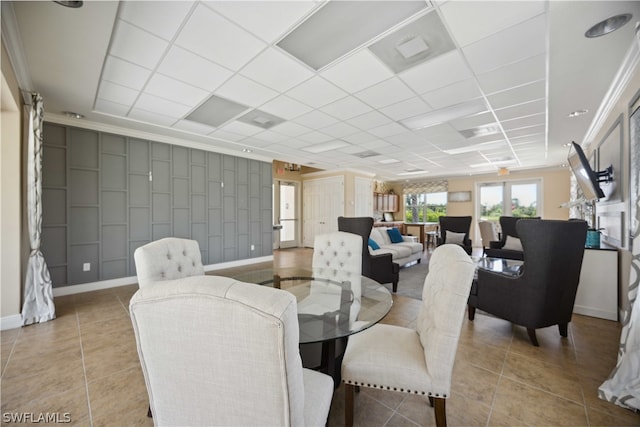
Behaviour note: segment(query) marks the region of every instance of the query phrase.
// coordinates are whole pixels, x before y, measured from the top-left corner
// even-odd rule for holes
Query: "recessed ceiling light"
[[[589,29],[585,33],[585,37],[589,38],[593,38],[602,36],[610,33],[620,28],[630,21],[632,15],[627,13],[625,14],[621,14],[610,17],[596,24]]]
[[[268,129],[285,121],[284,119],[268,113],[256,109],[249,112],[237,118],[237,120],[248,124],[260,127],[264,129]]]
[[[411,175],[424,174],[428,173],[428,171],[420,169],[412,169],[414,170],[409,170],[396,174],[399,176],[404,176]]]
[[[247,153],[251,153],[252,151],[252,150],[247,148],[243,148],[242,151]]]
[[[63,114],[67,117],[77,119],[82,119],[85,117],[82,114],[69,111],[64,111]]]
[[[384,164],[389,164],[401,162],[399,160],[391,158],[386,158],[388,159],[379,160],[379,163]]]
[[[579,109],[581,110],[577,110],[570,113],[568,115],[569,118],[574,118],[585,114],[589,112],[588,111],[587,109]]]
[[[54,0],[54,2],[60,5],[72,8],[78,8],[83,6],[83,1],[79,0],[75,1],[57,0]]]
[[[374,157],[379,155],[381,154],[372,150],[367,150],[358,153],[354,153],[354,155],[361,158],[365,158]]]

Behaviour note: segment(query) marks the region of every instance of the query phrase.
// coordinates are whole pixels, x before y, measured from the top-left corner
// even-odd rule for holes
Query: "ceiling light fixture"
[[[84,117],[85,116],[79,113],[68,111],[63,111],[63,114],[67,117],[77,119],[83,119]]]
[[[509,175],[510,171],[505,167],[500,167],[498,171],[498,175],[501,176]]]
[[[579,109],[581,110],[577,110],[570,113],[568,115],[569,118],[573,118],[578,117],[587,113],[588,113],[588,110],[586,109]]]
[[[411,175],[424,174],[428,173],[428,171],[419,169],[415,169],[413,170],[409,170],[396,174],[399,176],[406,176]]]
[[[243,148],[242,151],[246,153],[251,153],[252,151],[252,150],[247,148]]]
[[[447,107],[421,115],[399,121],[410,130],[417,130],[448,122],[457,119],[477,114],[488,110],[483,100],[476,100]]]
[[[83,6],[83,1],[79,0],[75,1],[55,0],[53,1],[58,4],[66,7],[75,8],[79,8]]]
[[[585,33],[585,37],[589,38],[593,38],[602,36],[610,33],[615,31],[623,26],[631,20],[632,15],[628,13],[624,13],[626,14],[621,14],[610,17],[596,24],[589,29]]]
[[[415,36],[407,39],[403,40],[395,47],[398,52],[406,59],[408,59],[414,56],[427,51],[429,47],[423,38],[419,36]]]

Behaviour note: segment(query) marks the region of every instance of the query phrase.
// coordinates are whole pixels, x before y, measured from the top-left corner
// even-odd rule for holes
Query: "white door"
[[[369,217],[373,215],[373,182],[370,178],[355,177],[355,197],[354,216],[358,217],[365,216]]]
[[[275,236],[274,249],[281,248],[299,247],[299,237],[300,233],[299,218],[300,207],[298,202],[299,198],[299,182],[274,181],[274,223],[281,226],[280,230],[276,230]]]
[[[334,177],[314,180],[307,180],[303,182],[303,246],[312,248],[316,235],[330,232],[337,231],[337,217],[344,215],[344,177]]]

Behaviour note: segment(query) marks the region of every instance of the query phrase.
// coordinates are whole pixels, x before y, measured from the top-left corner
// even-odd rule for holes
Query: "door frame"
[[[274,230],[273,249],[289,248],[300,247],[301,241],[301,189],[301,181],[286,179],[277,179],[273,179],[273,218],[274,224],[280,224],[280,188],[282,183],[291,184],[295,187],[295,204],[294,208],[296,220],[295,231],[295,238],[291,244],[281,245],[280,236],[280,230]]]

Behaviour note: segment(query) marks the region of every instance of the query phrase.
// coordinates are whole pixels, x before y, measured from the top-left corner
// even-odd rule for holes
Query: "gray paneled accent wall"
[[[136,248],[153,240],[173,236],[193,239],[199,242],[204,264],[211,264],[263,256],[272,255],[272,167],[269,163],[167,144],[54,124],[44,123],[43,182],[43,218],[42,249],[56,287],[136,275],[133,252]]]

